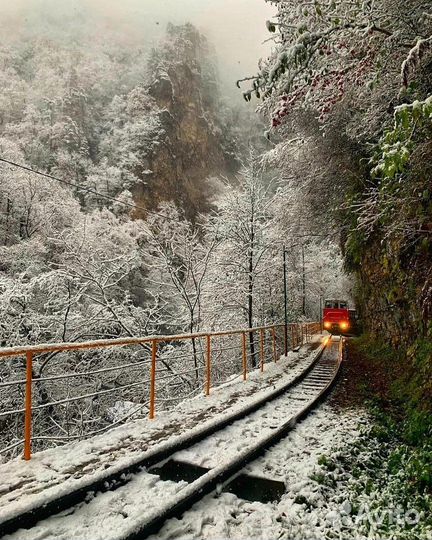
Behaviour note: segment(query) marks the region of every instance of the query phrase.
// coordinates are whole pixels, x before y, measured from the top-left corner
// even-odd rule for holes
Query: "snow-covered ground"
[[[269,539],[310,540],[327,538],[345,538],[338,535],[337,520],[344,511],[344,502],[349,501],[349,494],[343,486],[337,487],[332,492],[316,480],[320,473],[319,458],[324,455],[331,455],[340,448],[355,441],[359,433],[358,428],[359,420],[365,421],[360,411],[336,411],[326,404],[310,415],[291,433],[262,457],[249,466],[247,470],[255,475],[280,479],[286,483],[286,493],[279,502],[265,504],[245,501],[230,493],[222,493],[218,496],[206,496],[179,520],[175,519],[168,521],[158,535],[150,538],[154,540],[183,539]]]
[[[124,537],[159,512],[164,505],[170,506],[188,490],[194,489],[192,485],[162,481],[156,476],[148,472],[144,471],[133,476],[129,483],[115,490],[102,494],[67,511],[41,522],[29,531],[21,530],[7,538],[16,540],[45,539],[68,540],[72,538],[83,540],[104,540]],[[286,421],[317,394],[316,390],[308,388],[310,382],[302,389],[289,391],[243,420],[238,421],[224,429],[225,436],[218,434],[203,443],[199,443],[191,448],[192,460],[208,466],[221,468],[240,453],[255,445],[257,440],[265,439],[275,427]],[[337,357],[337,344],[333,344],[324,353],[324,357]],[[316,377],[323,372],[321,364],[312,370]],[[236,385],[229,385],[224,390],[233,389]],[[261,460],[254,465],[259,468]],[[297,402],[294,393],[300,398]]]
[[[367,423],[366,413],[360,409],[352,410],[342,409],[329,402],[313,412],[286,437],[244,470],[256,476],[275,479],[285,483],[286,491],[280,500],[272,503],[250,502],[226,492],[204,497],[179,519],[170,519],[152,540],[195,539],[279,539],[294,540],[343,539],[348,538],[358,540],[366,537],[358,534],[355,528],[341,530],[341,521],[350,515],[350,473],[336,469],[330,473],[326,464],[336,456],[342,456],[359,437],[361,426]],[[105,540],[121,538],[153,514],[158,505],[175,501],[180,492],[190,489],[191,485],[184,482],[161,481],[157,475],[145,471],[133,476],[125,486],[93,497],[69,510],[43,521],[28,531],[21,530],[4,540]],[[294,376],[310,362],[315,354],[304,349],[298,357],[292,355],[275,365],[271,366],[263,376],[253,372],[247,384],[235,380],[214,392],[210,413],[214,413],[223,402],[228,406],[243,406],[271,385],[276,387]],[[190,419],[208,409],[210,399],[196,398],[179,406],[170,417],[176,419],[187,412],[186,418]],[[211,451],[188,455],[188,451],[180,452],[176,457],[209,467],[221,465]],[[243,444],[248,436],[231,433],[232,447]],[[266,408],[256,412],[266,421]],[[291,411],[291,405],[286,404],[286,418]],[[230,449],[221,451],[229,459]],[[43,453],[45,463],[50,451]],[[134,422],[128,425],[139,426],[141,422]],[[196,449],[203,445],[198,442]]]
[[[25,462],[19,459],[0,465],[0,521],[4,521],[96,480],[105,477],[131,464],[142,460],[148,452],[178,439],[218,421],[218,416],[231,414],[247,406],[295,378],[311,361],[315,354],[314,350],[323,338],[317,335],[313,343],[304,347],[297,353],[292,352],[275,364],[268,364],[263,375],[258,371],[251,373],[247,381],[243,382],[239,377],[214,390],[209,398],[200,396],[182,403],[173,410],[157,417],[154,421],[137,420],[116,428],[104,434],[88,440],[76,442],[35,454],[30,462]]]
[[[308,402],[314,401],[320,390],[322,390],[331,379],[336,367],[336,362],[338,351],[338,343],[330,343],[323,354],[322,361],[333,360],[333,363],[326,366],[320,365],[315,366],[309,376],[302,382],[265,405],[255,412],[208,437],[196,444],[175,454],[173,459],[211,469],[220,466],[228,462],[245,449],[252,446],[270,434],[285,422],[300,412]]]

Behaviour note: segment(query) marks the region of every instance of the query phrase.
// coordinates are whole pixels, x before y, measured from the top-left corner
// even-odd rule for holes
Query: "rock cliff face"
[[[150,61],[150,84],[148,91],[160,111],[159,115],[162,131],[159,142],[148,158],[145,182],[137,184],[132,189],[136,202],[150,209],[154,209],[161,201],[172,200],[185,211],[187,218],[194,219],[197,213],[207,211],[210,206],[212,184],[208,179],[216,175],[231,175],[237,170],[239,165],[234,150],[236,145],[232,135],[224,126],[221,102],[218,94],[217,75],[208,45],[204,37],[191,25],[177,27],[169,25],[167,41],[162,48],[153,51]]]
[[[381,338],[385,338],[393,347],[407,346],[412,342],[413,336],[422,335],[426,329],[426,312],[429,308],[424,295],[426,289],[431,287],[430,278],[427,274],[423,258],[413,250],[404,250],[404,246],[395,241],[383,248],[380,241],[375,239],[363,256],[361,267],[358,271],[359,285],[357,296],[357,300],[362,310],[367,329]]]
[[[399,355],[404,358],[404,388],[406,399],[424,407],[432,405],[432,237],[432,201],[431,180],[432,174],[432,144],[423,142],[418,145],[418,149],[409,169],[398,189],[393,210],[386,219],[382,219],[373,236],[367,239],[351,235],[347,257],[347,265],[357,275],[357,288],[356,299],[366,330],[379,341],[388,343],[395,351],[395,361]]]
[[[430,265],[432,250],[430,246],[412,247],[407,249],[406,244],[395,242],[384,248],[380,240],[376,239],[363,256],[361,267],[357,272],[357,305],[359,306],[366,330],[380,343],[387,342],[394,351],[395,373],[399,362],[404,366],[398,369],[402,374],[402,379],[395,377],[394,381],[399,393],[399,397],[416,410],[430,410],[432,406],[432,277]]]

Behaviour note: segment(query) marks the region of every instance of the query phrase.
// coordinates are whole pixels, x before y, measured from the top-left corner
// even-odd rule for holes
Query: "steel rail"
[[[59,375],[48,376],[40,377],[32,377],[32,383],[36,383],[54,380],[60,380],[77,377],[84,377],[91,375],[109,372],[118,370],[122,370],[131,367],[138,367],[144,364],[149,364],[150,360],[148,359],[138,361],[122,365],[120,365],[94,370],[82,372],[69,372]],[[0,382],[0,388],[14,386],[23,385],[27,383],[26,379],[20,379],[16,380],[4,382]]]
[[[150,364],[151,360],[149,359],[145,359],[136,362],[88,371],[80,372],[69,372],[59,375],[40,377],[32,377],[32,383],[36,383],[54,380],[61,380],[70,378],[81,377],[120,370],[131,367],[132,368],[139,367],[145,364]],[[184,354],[172,356],[166,356],[161,355],[157,358],[161,361],[171,361],[181,359],[189,359],[190,353],[188,354]],[[6,387],[17,386],[26,384],[26,379],[20,379],[6,382],[0,382],[0,388]],[[232,350],[241,350],[242,346],[240,344],[232,347],[217,348],[213,349],[213,354],[218,354],[225,351]],[[173,377],[178,375],[190,373],[190,370],[182,372],[176,372],[172,374]],[[158,370],[159,373],[169,371],[168,369],[159,367]],[[199,351],[199,356],[203,357],[205,353],[204,351]],[[159,377],[158,380],[162,380]]]
[[[0,522],[0,538],[7,534],[11,534],[21,528],[30,528],[40,521],[74,506],[86,500],[89,493],[101,492],[101,493],[116,489],[128,483],[133,475],[171,457],[175,453],[188,448],[221,430],[236,421],[242,419],[301,383],[317,364],[331,338],[329,336],[318,349],[305,369],[289,382],[263,396],[246,408],[226,414],[217,422],[212,423],[202,429],[192,429],[187,438],[181,437],[161,445],[154,450],[150,450],[127,466],[113,466],[111,470],[103,471],[97,480],[91,479],[88,484],[74,490],[65,495],[47,500],[40,506],[25,510],[18,516],[14,515]]]
[[[178,518],[194,504],[198,502],[205,496],[210,494],[220,487],[228,484],[235,479],[244,467],[259,457],[269,448],[278,442],[285,436],[315,408],[322,401],[332,388],[337,380],[342,362],[344,352],[343,348],[344,342],[341,336],[337,363],[335,371],[327,384],[305,407],[291,417],[274,431],[252,448],[246,449],[228,463],[215,467],[181,490],[182,497],[172,505],[169,501],[161,508],[157,508],[153,513],[152,517],[137,527],[136,523],[132,526],[130,532],[120,536],[115,540],[143,540],[149,536],[157,534],[168,519]]]
[[[143,385],[143,382],[147,382],[149,380],[141,380],[140,381],[119,386],[108,389],[76,396],[69,397],[64,399],[46,403],[32,407],[32,411],[36,411],[55,406],[56,405],[62,405],[89,398],[93,397],[97,397],[134,387],[136,386]],[[0,413],[0,417],[2,417],[14,414],[23,414],[27,410],[23,408],[12,411],[8,411]],[[31,439],[35,440],[36,436]]]

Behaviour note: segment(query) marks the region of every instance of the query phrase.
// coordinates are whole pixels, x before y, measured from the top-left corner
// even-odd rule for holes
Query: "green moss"
[[[318,464],[324,468],[330,471],[334,471],[336,467],[336,465],[332,459],[327,456],[323,455],[321,456],[320,456],[318,460]]]
[[[352,342],[352,346],[356,348],[357,353],[365,357],[373,369],[390,374],[390,381],[385,394],[375,394],[371,383],[363,382],[366,386],[365,390],[366,404],[369,409],[373,422],[368,436],[374,440],[379,448],[391,449],[387,458],[386,473],[390,479],[403,477],[404,481],[400,484],[396,483],[402,499],[415,499],[417,506],[421,506],[421,496],[425,494],[432,495],[432,389],[430,379],[432,356],[432,342],[428,339],[418,338],[410,348],[395,350],[382,340],[377,340],[366,334]],[[374,474],[370,470],[378,469],[382,466],[371,457],[367,463],[356,463],[351,474],[360,481],[367,470],[369,480],[361,483],[366,493],[379,487],[370,484],[370,479]]]
[[[432,433],[431,427],[432,423],[432,341],[428,338],[418,338],[410,347],[395,349],[386,342],[370,334],[366,334],[354,340],[352,345],[358,353],[365,357],[377,374],[386,372],[389,382],[387,396],[378,396],[371,391],[371,382],[361,380],[360,384],[365,386],[364,391],[365,398],[369,400],[376,419],[380,420],[379,425],[386,424],[380,417],[381,411],[379,407],[384,398],[394,411],[397,422],[402,415],[411,427],[412,433]],[[386,414],[390,407],[385,407]],[[385,421],[390,421],[387,415]]]

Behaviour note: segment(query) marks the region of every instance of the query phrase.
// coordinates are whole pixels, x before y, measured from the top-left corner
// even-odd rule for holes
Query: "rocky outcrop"
[[[406,399],[422,407],[432,404],[432,314],[432,240],[430,232],[432,228],[432,193],[430,179],[432,175],[432,147],[430,143],[421,141],[406,173],[392,201],[392,212],[386,217],[382,217],[372,236],[366,238],[352,232],[348,241],[347,266],[357,275],[356,301],[366,330],[375,338],[392,346],[404,359],[404,380],[401,386],[407,391]]]
[[[206,39],[191,25],[178,27],[169,25],[167,41],[161,49],[153,51],[150,61],[151,82],[148,91],[160,111],[159,116],[163,133],[157,146],[148,158],[148,170],[145,181],[134,186],[133,193],[136,202],[149,208],[155,208],[161,201],[172,200],[183,209],[187,218],[194,219],[198,213],[208,211],[211,203],[211,185],[207,180],[214,175],[232,175],[237,169],[239,165],[232,149],[235,145],[232,135],[224,128],[217,85],[217,76]]]

